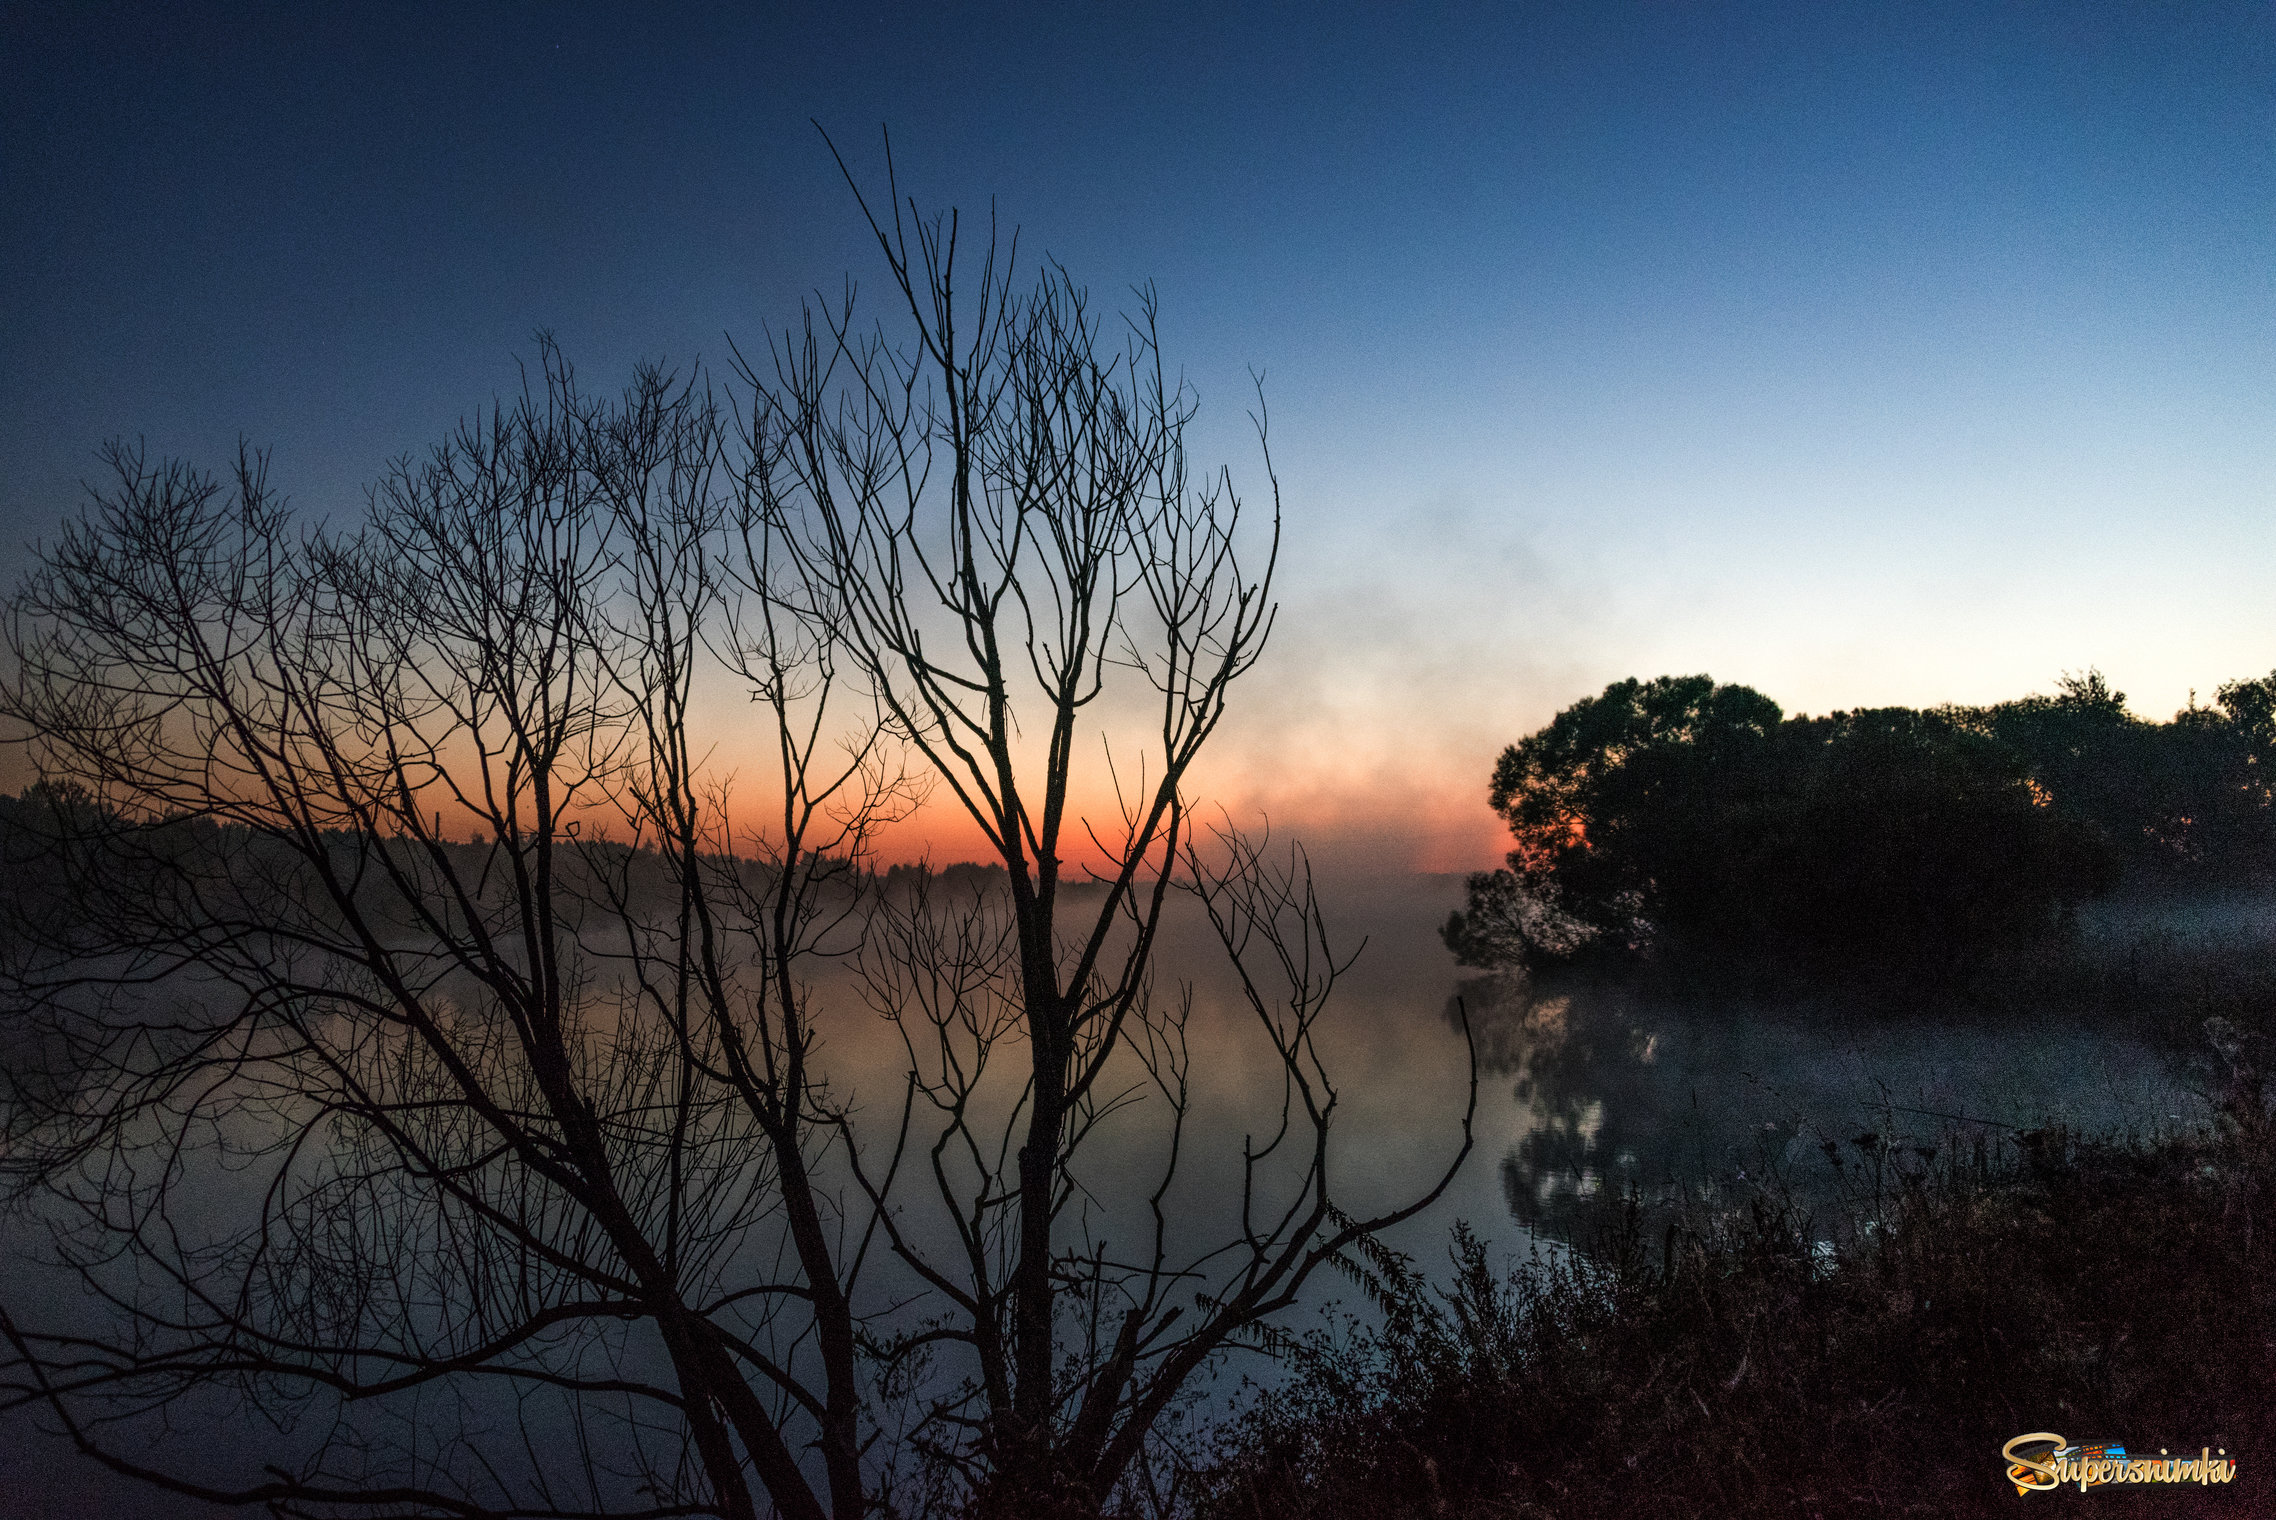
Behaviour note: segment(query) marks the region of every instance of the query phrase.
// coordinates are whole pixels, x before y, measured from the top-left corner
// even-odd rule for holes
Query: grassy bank
[[[1360,1276],[1384,1324],[1313,1337],[1291,1351],[1292,1376],[1227,1428],[1199,1508],[1213,1520],[1632,1515],[1797,1516],[2107,1512],[2248,1516],[2276,1510],[2276,1141],[2259,1078],[2248,1066],[2232,1074],[2217,1127],[2153,1143],[2092,1141],[2056,1131],[1946,1149],[1913,1171],[1880,1167],[1840,1220],[1811,1219],[1771,1193],[1648,1232],[1635,1209],[1579,1251],[1540,1255],[1504,1276],[1459,1232],[1452,1279],[1379,1255]],[[2240,1465],[2228,1486],[2141,1485],[2021,1496],[2002,1478],[2001,1443],[2033,1430],[2123,1445],[2135,1456],[2223,1447]]]

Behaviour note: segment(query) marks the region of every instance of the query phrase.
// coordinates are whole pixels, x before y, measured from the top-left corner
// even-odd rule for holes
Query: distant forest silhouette
[[[108,805],[82,784],[41,780],[12,795],[0,795],[0,897],[61,921],[84,908],[69,903],[60,888],[88,870],[96,852],[119,856],[119,843],[131,837],[136,853],[186,858],[193,852],[256,850],[274,854],[276,871],[289,872],[296,858],[245,828],[184,810],[133,818]],[[880,892],[898,900],[920,891],[979,897],[1008,890],[1008,874],[1000,862],[918,860],[887,865],[832,856],[826,863],[830,881],[840,895],[862,891]],[[659,852],[653,843],[613,843],[604,836],[585,840],[564,861],[571,869],[595,859],[651,862],[649,873],[628,878],[646,909],[671,906],[669,884],[653,865]],[[401,847],[440,852],[476,873],[501,844],[496,836],[476,827],[462,844],[443,839],[439,822],[431,837],[395,841]],[[732,862],[741,875],[756,885],[772,884],[779,872],[766,856],[702,853],[700,858],[713,866]],[[315,834],[337,850],[352,851],[377,838],[346,829],[323,829]],[[1064,889],[1077,893],[1100,884],[1077,879]]]
[[[1874,964],[1955,976],[2063,932],[2081,901],[2119,889],[2188,890],[2269,885],[2276,856],[2269,778],[2276,741],[2276,676],[2221,685],[2210,707],[2191,702],[2166,723],[2136,717],[2097,670],[2059,680],[2056,692],[1983,707],[1880,708],[1788,717],[1769,696],[1703,675],[1617,681],[1501,753],[1491,778],[1490,803],[1510,825],[1514,844],[1504,869],[1470,876],[1466,906],[1445,925],[1444,939],[1465,965],[1530,967],[1667,957],[1824,970]]]

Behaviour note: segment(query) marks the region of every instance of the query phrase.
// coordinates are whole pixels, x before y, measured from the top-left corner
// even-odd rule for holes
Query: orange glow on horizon
[[[1252,835],[1268,829],[1275,843],[1299,842],[1322,867],[1351,871],[1444,873],[1492,869],[1509,847],[1505,829],[1474,786],[1407,776],[1395,785],[1352,775],[1274,776],[1270,785],[1254,770],[1234,785],[1196,786],[1190,823],[1202,831],[1228,823]],[[871,842],[879,866],[925,862],[940,867],[966,861],[986,863],[999,858],[979,825],[948,794],[939,791],[917,812],[879,830]],[[1111,793],[1079,798],[1071,804],[1061,843],[1062,862],[1070,874],[1104,866],[1111,854],[1093,843],[1086,821],[1111,845],[1119,841],[1125,828]],[[739,852],[765,815],[756,801],[732,809]]]

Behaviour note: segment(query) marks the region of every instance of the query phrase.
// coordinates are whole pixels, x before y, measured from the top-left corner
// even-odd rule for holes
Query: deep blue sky
[[[71,507],[101,440],[122,433],[218,466],[241,434],[275,449],[274,476],[311,509],[348,510],[383,463],[513,383],[533,328],[554,328],[588,377],[613,380],[643,355],[710,361],[793,315],[802,292],[880,273],[812,117],[873,177],[889,122],[905,189],[1002,214],[1104,294],[1156,280],[1173,352],[1202,391],[1210,446],[1243,464],[1247,367],[1265,369],[1292,533],[1283,642],[1226,754],[1271,758],[1278,805],[1315,818],[1441,818],[1444,858],[1493,850],[1479,795],[1493,750],[1614,677],[1700,670],[1757,685],[1793,708],[2004,698],[2094,663],[2154,716],[2276,656],[2276,7],[1985,3],[1942,5],[1085,6],[715,10],[626,7],[7,7],[1,40],[0,571]]]

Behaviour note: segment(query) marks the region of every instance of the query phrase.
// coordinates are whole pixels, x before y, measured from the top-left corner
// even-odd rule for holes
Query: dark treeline
[[[62,889],[72,880],[84,879],[95,855],[111,871],[133,869],[132,862],[180,864],[196,856],[218,861],[252,851],[261,857],[255,878],[283,890],[298,860],[242,827],[191,814],[136,818],[115,811],[78,784],[38,781],[16,795],[0,795],[0,897],[58,927],[88,908]],[[879,892],[898,899],[920,891],[976,896],[1005,891],[1008,876],[1001,864],[960,861],[942,865],[922,860],[878,868],[866,862],[833,861],[844,892]],[[389,839],[338,828],[320,831],[336,857],[344,861],[390,849],[403,858],[437,852],[461,864],[496,856],[503,867],[517,851],[535,845],[473,830],[463,843],[444,840],[439,821],[432,836]],[[632,907],[676,908],[653,841],[624,841],[598,836],[577,840],[563,859],[606,869],[606,874],[633,889]],[[776,866],[762,850],[749,854],[704,854],[701,859],[761,889],[771,881]]]
[[[2276,819],[2267,778],[2276,744],[2276,678],[2231,682],[2162,723],[2134,716],[2097,671],[2059,681],[2057,691],[1986,707],[1883,708],[1790,717],[1761,692],[1700,676],[1618,681],[1502,752],[1489,793],[1515,843],[1504,869],[1471,877],[1468,905],[1446,925],[1447,943],[1467,965],[1535,965],[1660,954],[1809,969],[1881,964],[1956,976],[2062,929],[2080,902],[2121,887],[2166,890],[2268,885],[2276,867]]]

